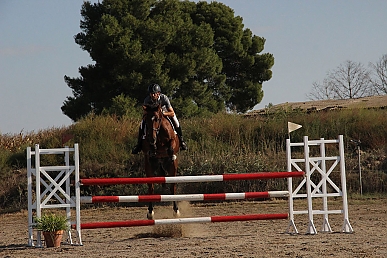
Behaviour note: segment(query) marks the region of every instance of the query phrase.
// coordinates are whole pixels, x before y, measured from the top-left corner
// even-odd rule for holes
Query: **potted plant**
[[[47,247],[58,247],[60,246],[63,235],[64,230],[68,230],[69,228],[68,220],[67,220],[66,216],[59,215],[52,213],[48,214],[44,214],[39,218],[35,217],[36,226],[35,226],[37,230],[42,231],[44,236],[45,242]]]

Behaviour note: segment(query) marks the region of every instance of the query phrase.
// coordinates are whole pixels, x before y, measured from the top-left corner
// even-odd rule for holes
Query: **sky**
[[[242,17],[245,28],[249,28],[256,35],[267,39],[263,53],[270,53],[274,55],[275,63],[272,69],[273,75],[271,80],[263,84],[264,96],[262,102],[253,109],[259,109],[271,104],[275,105],[286,102],[301,102],[309,100],[306,95],[312,91],[313,82],[321,83],[330,70],[334,70],[348,60],[362,64],[366,67],[371,63],[376,63],[383,55],[387,54],[387,1],[382,0],[218,0],[234,10],[235,14]],[[78,68],[92,63],[88,53],[80,48],[74,41],[74,36],[81,31],[79,26],[81,18],[80,11],[83,1],[79,0],[54,1],[50,0],[0,0],[0,134],[22,134],[71,125],[72,121],[62,113],[61,107],[67,96],[72,96],[71,90],[64,81],[64,76],[79,77]]]

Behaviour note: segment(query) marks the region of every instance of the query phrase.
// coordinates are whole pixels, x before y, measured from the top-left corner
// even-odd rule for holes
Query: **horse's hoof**
[[[149,220],[153,220],[154,218],[154,212],[153,210],[150,214],[148,211],[147,215],[147,219]]]
[[[175,210],[173,214],[175,218],[179,218],[180,216],[180,212],[178,209],[176,212]]]

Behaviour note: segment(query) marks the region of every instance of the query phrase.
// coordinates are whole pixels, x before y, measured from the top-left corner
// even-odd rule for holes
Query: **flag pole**
[[[289,121],[288,124],[288,139],[290,140],[291,138],[290,139],[290,134]],[[290,141],[290,142],[291,142],[292,141]]]
[[[291,141],[290,134],[291,130],[290,132],[289,121],[287,124],[288,132],[288,137],[290,143]]]

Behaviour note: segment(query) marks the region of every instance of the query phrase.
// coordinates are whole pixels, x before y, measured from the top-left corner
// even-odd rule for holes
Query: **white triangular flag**
[[[295,123],[289,122],[288,123],[288,133],[289,133],[298,129],[302,127],[303,126]]]

